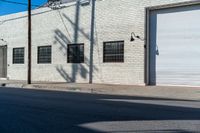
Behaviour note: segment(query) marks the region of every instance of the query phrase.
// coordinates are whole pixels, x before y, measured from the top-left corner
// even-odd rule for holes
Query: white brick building
[[[164,83],[162,77],[167,77],[165,72],[160,72],[155,70],[156,66],[155,59],[151,59],[157,54],[152,54],[156,47],[151,43],[154,32],[151,31],[153,17],[163,11],[165,11],[169,14],[168,10],[173,10],[171,14],[178,12],[185,13],[185,9],[191,11],[200,15],[200,1],[186,0],[96,0],[95,4],[82,5],[72,1],[61,5],[61,9],[54,10],[48,7],[40,8],[32,11],[32,81],[68,82],[88,83],[91,78],[93,83],[124,84],[136,85],[155,84],[157,80],[162,84],[173,84],[200,85],[200,83],[191,79],[191,82],[179,81],[181,77],[172,77],[173,81],[177,81],[175,83],[165,78],[168,82]],[[27,80],[27,28],[27,11],[15,14],[0,17],[0,37],[7,42],[0,41],[0,50],[6,45],[7,53],[6,62],[4,59],[4,64],[6,63],[7,67],[0,64],[2,71],[0,76],[12,80]],[[142,39],[135,37],[135,41],[130,41],[132,31]],[[24,62],[20,54],[23,55],[24,48]],[[91,62],[91,55],[93,55],[93,62]],[[84,61],[81,57],[84,52]],[[85,47],[83,52],[80,47]],[[167,15],[166,17],[166,23],[168,23]],[[76,57],[74,57],[73,52],[76,53]],[[162,51],[159,51],[162,58]],[[93,64],[91,71],[90,64]],[[156,26],[160,26],[158,21]],[[39,47],[41,46],[51,46],[49,47]],[[75,44],[84,44],[78,46]],[[91,9],[94,5],[94,10]],[[92,12],[95,15],[92,17]],[[92,51],[90,46],[93,46]],[[70,49],[73,53],[70,54]],[[200,21],[198,19],[194,21]],[[198,33],[194,35],[200,35]],[[41,52],[39,56],[39,51]]]

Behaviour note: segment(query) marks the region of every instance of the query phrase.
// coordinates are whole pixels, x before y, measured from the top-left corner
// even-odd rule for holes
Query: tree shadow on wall
[[[67,72],[64,68],[63,65],[57,65],[56,68],[57,72],[59,72],[60,76],[62,76],[63,79],[67,82],[76,82],[77,78],[77,76],[81,76],[79,77],[86,79],[87,77],[88,71],[85,66],[84,66],[81,64],[72,64],[71,72],[70,74],[68,73]]]
[[[54,44],[60,44],[59,49],[63,54],[65,56],[67,61],[67,46],[68,44],[79,43],[78,41],[79,39],[79,35],[81,35],[86,39],[84,40],[90,41],[90,49],[89,58],[85,56],[84,57],[84,63],[73,64],[72,62],[71,66],[71,70],[70,73],[68,73],[63,65],[57,65],[56,68],[57,72],[62,76],[65,81],[70,82],[76,82],[78,76],[84,79],[90,78],[89,79],[89,83],[92,79],[93,75],[93,71],[98,71],[98,69],[93,63],[93,54],[94,34],[94,10],[95,12],[94,4],[92,4],[91,20],[90,20],[92,24],[91,25],[91,30],[90,28],[91,34],[85,32],[84,30],[85,29],[80,27],[80,7],[81,5],[79,1],[77,1],[76,6],[75,15],[75,19],[74,21],[69,17],[65,14],[63,12],[62,15],[60,11],[59,10],[59,14],[63,23],[68,34],[68,36],[59,29],[55,29],[54,32],[55,33],[54,40],[55,38]],[[66,22],[70,24],[71,27],[73,27],[73,40],[71,37],[68,29],[67,28]],[[95,1],[91,2],[94,3],[95,3]],[[86,76],[89,75],[89,77]]]
[[[56,66],[56,70],[65,81],[70,83],[71,82],[76,82],[77,78],[77,76],[81,77],[81,78],[85,79],[89,78],[86,76],[89,74],[89,70],[90,62],[89,60],[85,55],[84,59],[84,63],[72,64],[65,64],[67,65],[71,65],[71,71],[69,74],[66,70],[64,65],[60,65],[62,64]],[[67,61],[67,45],[73,43],[70,40],[61,30],[57,29],[53,32],[55,33],[54,38],[54,45],[59,45],[59,50],[66,58],[66,63]],[[98,71],[98,69],[94,64],[93,67],[94,71]]]
[[[87,68],[86,67],[88,63],[87,64],[88,60],[87,57],[83,57],[85,58],[85,63],[83,64],[84,63],[72,64],[74,63],[70,64],[65,64],[67,65],[71,65],[71,71],[69,74],[66,70],[64,65],[57,65],[56,68],[57,72],[59,72],[60,76],[62,76],[63,79],[67,82],[76,82],[78,74],[81,78],[87,79],[85,78],[87,78],[87,74],[89,73]],[[55,38],[54,44],[58,44],[59,45],[59,49],[63,54],[66,58],[65,58],[67,63],[67,45],[72,43],[68,37],[67,39],[67,37],[61,30],[57,29],[53,32],[55,32],[54,40]]]

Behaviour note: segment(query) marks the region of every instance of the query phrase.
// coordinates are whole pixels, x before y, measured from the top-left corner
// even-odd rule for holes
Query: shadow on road
[[[0,132],[3,133],[68,133],[104,133],[103,131],[99,131],[95,129],[84,128],[82,125],[88,123],[102,122],[119,121],[153,121],[162,120],[160,121],[169,120],[200,120],[200,107],[197,105],[200,105],[198,101],[182,101],[174,99],[150,98],[144,97],[122,96],[100,95],[92,94],[76,93],[66,92],[52,91],[38,90],[10,88],[0,88]],[[171,129],[167,130],[160,131],[158,130],[154,132],[159,132],[186,133],[190,133],[189,131],[175,130],[177,129],[172,130]],[[144,131],[132,131],[135,132],[151,133],[155,131]],[[190,107],[185,106],[190,103],[194,104],[194,107],[190,105]],[[184,106],[180,106],[181,102]],[[123,129],[125,133],[127,129]]]

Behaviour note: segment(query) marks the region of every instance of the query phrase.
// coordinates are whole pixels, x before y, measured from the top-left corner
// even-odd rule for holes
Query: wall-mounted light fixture
[[[6,43],[7,43],[4,39],[0,39],[0,41],[2,41]]]
[[[130,41],[132,42],[135,41],[134,37],[133,37],[131,32],[131,37]]]
[[[140,41],[144,41],[146,40],[142,38],[138,35],[137,35],[133,32],[131,33],[131,37],[130,41],[132,42],[136,40],[137,39],[142,40]]]
[[[4,46],[7,45],[7,41],[3,40],[5,39],[0,38],[0,46]]]

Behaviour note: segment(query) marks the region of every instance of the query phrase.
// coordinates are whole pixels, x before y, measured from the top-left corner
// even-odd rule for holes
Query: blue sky
[[[8,14],[16,13],[18,12],[25,11],[27,10],[27,6],[23,5],[13,4],[5,2],[3,2],[0,0],[0,16]],[[41,5],[47,1],[48,0],[32,0],[32,4],[37,5]],[[8,1],[19,2],[24,3],[28,3],[28,0],[6,0]],[[36,7],[31,7],[34,8]]]

